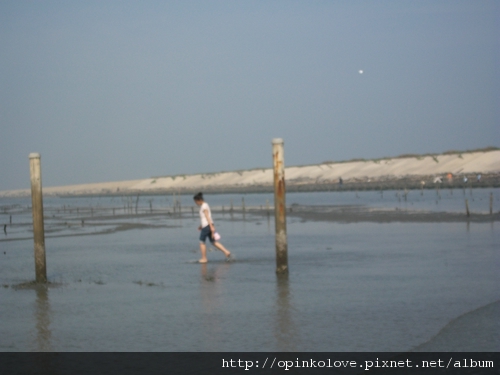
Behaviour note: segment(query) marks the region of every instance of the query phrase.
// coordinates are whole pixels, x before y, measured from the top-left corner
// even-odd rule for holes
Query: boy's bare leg
[[[201,257],[199,261],[199,263],[207,263],[208,261],[206,254],[206,247],[205,243],[200,242],[200,245]]]
[[[226,258],[229,258],[231,254],[222,244],[218,242],[214,242],[214,246],[225,254]]]

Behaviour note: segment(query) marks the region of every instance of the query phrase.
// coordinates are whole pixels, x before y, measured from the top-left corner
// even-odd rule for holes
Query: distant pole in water
[[[36,283],[47,283],[46,268],[45,239],[44,232],[43,203],[42,191],[40,153],[29,153],[30,165],[31,191],[32,203],[33,228],[34,240],[34,253],[35,263]]]
[[[490,198],[489,203],[490,203],[489,205],[490,215],[494,214],[493,213],[493,193],[490,193]]]
[[[276,248],[276,273],[280,274],[284,274],[288,273],[287,241],[286,224],[286,205],[285,198],[286,194],[285,183],[284,152],[284,144],[283,139],[277,138],[272,140],[273,156],[274,186],[275,226]]]
[[[468,201],[468,199],[465,199],[466,213],[467,217],[471,216],[470,215]]]

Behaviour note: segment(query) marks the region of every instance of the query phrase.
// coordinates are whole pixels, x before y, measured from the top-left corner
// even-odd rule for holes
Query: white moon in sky
[[[359,70],[359,74],[363,74],[363,70]]]

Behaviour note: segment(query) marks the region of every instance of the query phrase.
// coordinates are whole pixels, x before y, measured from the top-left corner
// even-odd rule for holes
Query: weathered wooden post
[[[273,151],[274,188],[275,224],[276,252],[276,273],[281,274],[288,273],[287,245],[286,222],[286,205],[285,200],[286,192],[285,188],[284,159],[284,144],[283,139],[279,138],[272,139]]]
[[[466,216],[469,217],[470,215],[468,201],[468,199],[465,199],[466,212]]]
[[[43,202],[42,193],[41,175],[40,153],[32,153],[29,155],[30,163],[31,193],[32,201],[33,230],[34,238],[34,253],[35,263],[36,283],[47,283],[46,268],[45,239],[44,234]]]

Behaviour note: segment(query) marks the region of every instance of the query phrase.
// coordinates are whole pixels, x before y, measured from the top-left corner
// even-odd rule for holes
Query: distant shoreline
[[[302,192],[357,191],[378,191],[401,190],[416,190],[457,189],[496,188],[500,188],[500,175],[495,174],[483,176],[480,183],[473,181],[466,184],[460,182],[450,183],[446,182],[438,185],[432,184],[421,185],[420,178],[416,181],[410,178],[405,178],[381,181],[359,182],[346,182],[341,187],[338,183],[310,184],[299,184],[287,183],[286,188],[287,192],[291,193]],[[150,192],[131,191],[127,192],[84,194],[58,194],[57,197],[66,198],[92,196],[124,196],[129,195],[133,196],[142,195],[154,196],[159,195],[174,194],[195,194],[201,189],[193,188],[187,188],[183,189],[167,189]],[[250,194],[273,193],[273,186],[269,185],[262,185],[260,186],[223,186],[211,188],[207,186],[201,190],[208,194]],[[431,175],[426,179],[431,179]]]
[[[326,162],[315,165],[285,167],[286,188],[288,192],[340,191],[392,190],[489,188],[500,187],[500,150],[492,148],[483,151],[459,152],[450,152],[438,155],[405,155],[400,157],[368,160],[359,159],[343,162]],[[271,168],[254,168],[256,169],[188,175],[174,175],[135,180],[42,188],[44,196],[74,197],[85,196],[119,196],[134,195],[191,194],[200,191],[212,194],[237,193],[268,193],[273,191],[273,172]],[[0,197],[21,197],[30,195],[30,189],[0,191]]]

